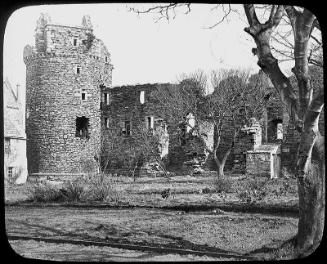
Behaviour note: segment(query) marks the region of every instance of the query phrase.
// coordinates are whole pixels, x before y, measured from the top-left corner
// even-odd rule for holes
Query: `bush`
[[[108,175],[102,174],[88,174],[86,177],[73,180],[66,183],[60,188],[55,186],[48,183],[41,183],[34,186],[28,190],[30,194],[32,200],[38,202],[68,202],[91,201],[102,201],[119,202],[121,197],[119,192],[115,190],[114,185],[114,181]]]
[[[114,186],[114,182],[112,178],[107,175],[103,173],[99,173],[101,174],[92,174],[87,177],[86,182],[87,190],[85,194],[85,199],[89,201],[103,201],[118,202],[118,201],[120,197],[118,191],[115,190]]]
[[[215,178],[214,182],[214,186],[215,188],[218,193],[227,193],[231,192],[232,184],[231,180],[226,178]]]
[[[33,201],[40,202],[50,202],[59,201],[63,199],[63,194],[61,190],[57,187],[47,183],[42,183],[35,185],[32,187],[28,188],[28,191],[29,195]]]
[[[67,183],[66,184],[61,191],[63,195],[63,199],[66,201],[72,201],[76,202],[77,201],[81,201],[85,192],[85,188],[82,180],[80,179],[76,179],[72,181],[70,181]]]

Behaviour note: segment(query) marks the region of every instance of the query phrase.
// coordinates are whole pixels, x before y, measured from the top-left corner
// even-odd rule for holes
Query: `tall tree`
[[[291,116],[297,122],[297,129],[301,134],[298,151],[296,167],[296,175],[298,179],[299,205],[299,211],[300,215],[298,227],[297,243],[298,255],[306,255],[310,253],[319,245],[322,238],[324,224],[325,202],[325,166],[324,139],[321,135],[318,128],[319,118],[324,105],[324,89],[319,89],[313,99],[313,92],[309,72],[309,43],[310,37],[314,28],[320,28],[315,15],[305,8],[297,8],[290,6],[275,5],[271,7],[269,18],[263,23],[258,20],[256,13],[255,5],[244,5],[245,14],[250,25],[244,30],[251,35],[256,43],[256,47],[253,52],[258,58],[258,64],[261,68],[270,78],[274,86],[280,94],[282,100],[288,108]],[[272,33],[278,26],[283,16],[285,14],[291,23],[294,40],[294,61],[295,65],[292,70],[295,75],[297,82],[297,87],[294,87],[288,78],[284,75],[279,66],[278,60],[273,55],[271,49],[271,37]]]
[[[257,46],[251,50],[258,58],[258,65],[269,77],[279,94],[282,101],[287,107],[292,120],[296,123],[296,128],[300,135],[300,139],[298,143],[298,152],[295,165],[298,182],[299,208],[299,216],[298,233],[295,241],[296,251],[298,256],[308,255],[316,249],[322,239],[325,215],[325,163],[324,138],[320,133],[318,125],[320,116],[324,106],[324,89],[319,88],[314,93],[309,72],[309,62],[319,61],[314,65],[323,66],[321,42],[314,34],[321,36],[319,22],[314,14],[305,8],[283,5],[263,5],[244,4],[243,7],[248,24],[244,30],[252,37]],[[290,36],[294,37],[288,44],[290,58],[295,62],[292,70],[296,78],[295,86],[282,71],[275,51],[277,46],[273,46],[272,41],[276,39],[276,33],[280,27],[282,19],[290,25]],[[171,15],[175,16],[175,9],[180,7],[184,8],[186,14],[191,11],[191,4],[170,4],[155,5],[144,10],[134,9],[138,14],[143,13],[156,12],[160,17],[168,20]],[[214,9],[223,9],[224,14],[212,28],[220,24],[235,8],[231,5],[225,5],[217,4]],[[317,39],[316,43],[319,47],[316,58],[312,58],[312,49],[314,49],[310,43],[313,39]],[[258,18],[259,9],[265,9],[263,18]]]

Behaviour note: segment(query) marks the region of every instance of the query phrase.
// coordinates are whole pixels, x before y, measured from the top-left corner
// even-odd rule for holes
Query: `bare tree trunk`
[[[296,97],[292,86],[288,79],[280,70],[277,59],[273,57],[270,47],[270,39],[272,30],[279,24],[283,11],[283,6],[273,7],[269,20],[265,23],[260,23],[257,18],[253,5],[244,5],[245,12],[250,26],[244,30],[251,35],[255,41],[257,48],[254,53],[258,56],[258,64],[262,69],[270,78],[274,86],[278,90],[282,101],[286,104],[291,115],[297,122],[297,128],[301,133],[301,137],[297,157],[296,172],[298,180],[299,210],[299,219],[297,239],[297,255],[302,256],[308,255],[317,248],[321,240],[323,234],[325,202],[325,179],[324,138],[320,135],[318,127],[319,117],[323,107],[324,90],[323,89],[313,101],[312,99],[312,92],[308,70],[308,43],[315,18],[311,12],[305,9],[302,13],[287,5],[285,9],[292,25],[295,41],[295,66],[293,70],[296,76],[299,90],[298,97]]]
[[[217,167],[217,177],[219,178],[224,177],[224,169],[225,163],[226,162],[222,163],[217,156],[216,151],[214,154],[213,152],[213,157],[216,165]]]
[[[298,253],[301,257],[307,255],[313,252],[318,246],[322,238],[324,225],[325,197],[325,163],[324,138],[320,134],[318,124],[323,105],[323,91],[322,89],[315,99],[311,103],[305,115],[302,135],[298,152],[297,172],[299,199],[299,212],[300,216],[298,226],[297,247]]]
[[[299,211],[299,218],[297,240],[297,254],[300,256],[306,256],[312,253],[319,245],[322,239],[324,227],[325,207],[325,166],[324,161],[317,163],[313,162],[309,167],[307,173],[301,177],[298,178]]]

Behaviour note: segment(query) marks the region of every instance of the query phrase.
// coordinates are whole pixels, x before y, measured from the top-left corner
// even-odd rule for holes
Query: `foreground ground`
[[[223,195],[214,191],[213,179],[207,178],[185,176],[173,178],[169,180],[161,178],[138,179],[135,183],[123,178],[115,180],[116,200],[99,203],[43,203],[25,202],[30,198],[27,190],[29,185],[7,188],[5,196],[7,204],[13,204],[6,207],[6,229],[12,248],[20,255],[31,258],[61,260],[86,260],[107,261],[111,260],[126,261],[154,261],[158,260],[169,261],[204,260],[234,260],[241,256],[248,255],[259,257],[253,252],[259,252],[264,248],[274,248],[296,235],[298,221],[296,213],[297,200],[296,195],[295,182],[291,180],[286,180],[292,184],[286,191],[279,191],[284,184],[282,180],[268,182],[266,195],[254,203],[249,204],[240,200],[235,190],[245,181],[244,177],[234,178],[232,191]],[[154,247],[160,247],[221,253],[219,258],[208,255],[187,254],[154,251],[135,248],[133,249],[69,243],[71,240],[113,243]],[[47,241],[25,240],[17,239],[17,236],[42,238],[47,239],[60,239],[55,243]],[[171,194],[167,199],[163,199],[160,194],[165,188],[171,188]],[[264,210],[272,206],[282,209],[288,209],[265,214]],[[209,193],[201,192],[205,187],[213,191]],[[258,208],[252,213],[246,212],[252,208]],[[117,207],[117,203],[123,205],[122,208]],[[267,258],[261,254],[259,258]],[[215,206],[224,210],[215,209]],[[290,210],[290,214],[284,213]],[[227,259],[224,255],[230,255]]]
[[[234,254],[243,254],[287,240],[296,234],[297,226],[297,219],[289,217],[279,217],[251,214],[203,212],[183,213],[178,211],[151,209],[100,209],[49,207],[21,207],[14,206],[6,208],[6,228],[9,238],[14,235],[38,237],[120,242],[147,245],[165,246],[188,249],[199,249]],[[11,245],[16,252],[27,257],[64,260],[86,257],[86,260],[91,260],[94,256],[98,259],[105,256],[105,251],[99,257],[96,253],[91,256],[87,252],[93,248],[80,248],[75,245],[55,245],[48,246],[43,243],[24,241],[10,241]],[[123,257],[133,257],[137,253],[126,251]],[[95,248],[96,252],[101,250]],[[182,260],[186,257],[180,256]]]

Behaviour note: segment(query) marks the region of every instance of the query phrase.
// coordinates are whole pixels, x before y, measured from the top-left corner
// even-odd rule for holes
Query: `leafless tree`
[[[205,149],[214,159],[217,169],[217,177],[224,177],[224,169],[226,161],[231,152],[234,145],[235,141],[243,126],[249,124],[250,118],[259,116],[267,102],[266,97],[266,90],[260,79],[253,79],[251,83],[248,83],[249,75],[249,71],[233,70],[222,70],[212,72],[211,77],[211,81],[215,91],[211,94],[205,94],[207,79],[202,71],[188,75],[184,75],[185,80],[181,80],[178,86],[167,87],[152,93],[153,98],[157,101],[162,113],[169,122],[177,128],[178,124],[183,123],[190,128],[189,133],[198,137],[202,142]],[[213,136],[213,145],[207,144],[208,130],[213,128],[214,133]],[[232,131],[228,137],[228,142],[222,142],[222,136],[228,134],[226,131]],[[195,122],[191,123],[186,121],[188,114],[192,114]]]
[[[144,163],[153,159],[157,161],[161,166],[164,171],[164,166],[159,157],[158,148],[160,134],[159,135],[141,125],[134,128],[130,136],[122,135],[121,132],[121,127],[111,124],[110,128],[104,128],[98,156],[100,157],[99,164],[102,171],[112,172],[118,167],[122,168],[123,167],[129,171],[134,180],[138,177],[140,170]]]
[[[260,6],[251,4],[244,4],[243,6],[248,25],[244,30],[252,37],[257,46],[251,50],[258,58],[258,64],[264,72],[268,75],[279,94],[282,101],[287,107],[291,117],[296,122],[296,127],[300,134],[300,138],[296,163],[296,175],[298,179],[299,209],[299,216],[298,233],[294,244],[297,256],[307,255],[314,251],[320,243],[323,233],[325,214],[325,161],[324,138],[320,133],[318,126],[320,116],[324,106],[324,89],[319,89],[313,93],[309,71],[309,62],[317,60],[320,67],[323,63],[322,52],[318,52],[314,59],[310,50],[310,41],[316,42],[316,45],[321,46],[321,36],[319,23],[315,15],[305,8],[283,5]],[[276,57],[276,46],[272,44],[276,37],[276,33],[285,19],[291,26],[290,34],[293,38],[292,42],[287,44],[291,50],[288,55],[293,59],[295,65],[293,69],[296,79],[296,85],[292,85],[288,77],[280,70],[280,61]],[[171,12],[175,13],[175,9],[181,7],[182,4],[165,4],[152,7],[151,12],[157,11],[163,17],[168,17]],[[223,17],[217,18],[218,22],[214,26],[218,25],[228,16],[228,10]],[[260,8],[264,8],[263,18],[259,20],[258,15]],[[190,4],[184,4],[183,8],[187,8],[188,13],[191,9]],[[148,13],[148,9],[138,13]],[[216,5],[216,9],[222,5]]]
[[[308,65],[309,51],[309,41],[314,28],[319,29],[319,25],[315,16],[308,10],[303,8],[299,9],[292,6],[272,6],[270,12],[269,17],[264,24],[259,22],[256,15],[256,10],[254,5],[244,5],[244,9],[250,26],[244,30],[252,36],[256,44],[256,51],[255,53],[258,57],[258,64],[269,77],[280,95],[282,100],[287,106],[292,117],[297,123],[297,128],[301,135],[299,144],[296,168],[296,174],[298,179],[299,205],[300,216],[298,228],[297,244],[298,254],[305,255],[313,251],[319,244],[321,240],[323,232],[324,220],[325,178],[324,139],[321,135],[318,128],[319,118],[324,105],[324,89],[317,90],[313,99],[313,91],[310,78]],[[271,51],[271,37],[272,33],[278,26],[281,20],[285,14],[291,23],[294,40],[294,58],[295,66],[292,70],[295,75],[297,82],[297,86],[293,86],[290,81],[282,72],[279,67],[279,62],[273,55]]]

